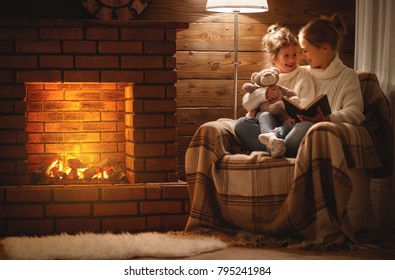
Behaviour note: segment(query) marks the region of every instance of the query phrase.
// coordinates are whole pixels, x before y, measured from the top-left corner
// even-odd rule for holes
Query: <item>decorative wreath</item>
[[[82,3],[87,10],[92,14],[98,18],[108,20],[127,20],[136,19],[148,6],[152,0],[81,0]]]

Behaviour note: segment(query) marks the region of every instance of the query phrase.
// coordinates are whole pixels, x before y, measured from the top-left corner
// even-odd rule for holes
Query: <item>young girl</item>
[[[352,69],[345,66],[339,58],[339,52],[342,41],[346,31],[346,26],[343,19],[339,14],[335,13],[332,17],[323,17],[311,21],[300,30],[298,37],[302,52],[303,59],[310,65],[306,68],[310,73],[314,80],[316,93],[322,93],[327,94],[331,108],[332,114],[328,116],[324,116],[319,109],[314,117],[298,116],[300,120],[309,121],[315,123],[323,121],[340,122],[345,122],[358,125],[364,120],[363,109],[363,101],[358,77],[356,72]]]
[[[290,156],[295,156],[303,136],[313,123],[308,121],[294,124],[285,124],[279,123],[277,119],[268,112],[258,112],[253,118],[243,117],[237,120],[235,130],[244,147],[250,151],[269,151],[273,157],[281,157],[285,153]],[[278,84],[291,89],[299,96],[301,106],[304,106],[314,99],[314,84],[312,79],[306,70],[298,65],[297,49],[298,45],[297,38],[286,28],[276,24],[268,27],[268,33],[262,38],[262,47],[268,67],[277,67],[280,71],[280,78]],[[277,98],[268,92],[266,99],[270,101]],[[258,93],[262,89],[257,89]]]

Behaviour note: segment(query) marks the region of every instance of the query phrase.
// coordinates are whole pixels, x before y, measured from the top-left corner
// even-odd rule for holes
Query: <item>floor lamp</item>
[[[206,10],[211,12],[234,13],[234,119],[237,119],[237,93],[238,71],[238,13],[255,13],[268,11],[268,7],[267,0],[243,0],[245,1],[237,0],[208,0],[206,6]]]

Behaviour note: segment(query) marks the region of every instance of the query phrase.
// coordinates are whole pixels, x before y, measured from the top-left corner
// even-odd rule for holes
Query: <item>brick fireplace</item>
[[[25,83],[26,90],[27,126],[28,137],[27,152],[28,174],[33,174],[31,183],[62,183],[66,180],[70,183],[81,182],[92,182],[99,183],[109,181],[107,172],[102,169],[111,167],[110,159],[114,161],[117,172],[126,178],[126,157],[132,157],[132,152],[126,153],[126,142],[133,142],[125,134],[125,107],[127,103],[127,119],[132,116],[132,84],[124,83],[70,83],[66,82],[58,83]],[[132,183],[137,179],[130,165],[127,173]],[[67,164],[67,160],[74,159],[74,174]],[[52,173],[46,170],[52,166]],[[90,171],[90,177],[83,175]],[[128,129],[134,130],[129,124]],[[147,150],[152,150],[148,146]],[[53,178],[48,178],[51,174]]]
[[[186,184],[178,181],[177,166],[176,72],[175,67],[176,38],[177,30],[187,28],[186,23],[132,21],[62,20],[1,20],[0,26],[0,235],[29,234],[46,234],[62,232],[95,231],[129,231],[183,229],[188,212],[188,195]],[[109,184],[82,184],[31,185],[31,174],[41,166],[60,154],[77,154],[83,160],[92,164],[99,162],[108,157],[115,157],[126,174],[129,183]]]

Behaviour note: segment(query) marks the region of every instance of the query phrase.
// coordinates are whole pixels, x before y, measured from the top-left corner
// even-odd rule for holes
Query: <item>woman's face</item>
[[[297,49],[296,45],[291,44],[289,46],[281,48],[278,54],[274,57],[273,62],[274,66],[279,69],[281,73],[288,73],[293,71],[297,66]]]
[[[301,58],[307,62],[311,67],[312,68],[326,69],[334,58],[334,54],[330,47],[324,44],[322,47],[315,47],[302,37],[299,37],[299,43],[301,47]]]

